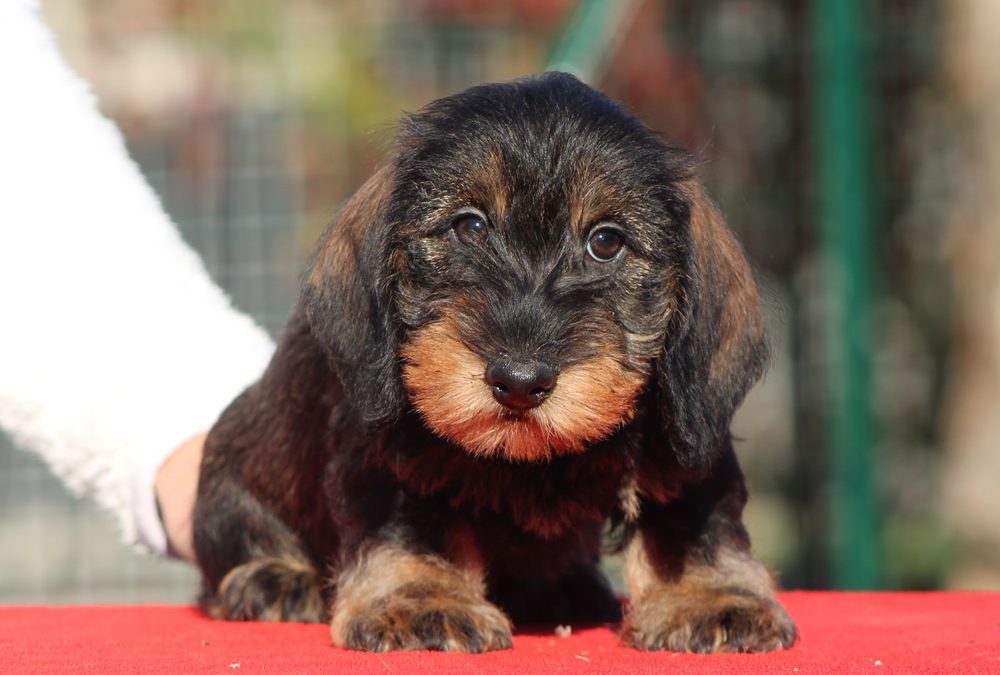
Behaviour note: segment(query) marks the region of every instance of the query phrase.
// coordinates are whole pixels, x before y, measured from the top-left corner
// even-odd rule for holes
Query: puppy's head
[[[358,413],[372,425],[389,421],[411,404],[430,429],[477,455],[532,461],[584,450],[633,418],[642,391],[650,388],[665,433],[684,468],[705,468],[726,436],[734,410],[764,367],[764,350],[757,291],[739,247],[694,178],[688,155],[666,144],[608,98],[567,75],[550,74],[543,77],[474,88],[436,102],[404,121],[395,158],[363,187],[325,233],[308,275],[304,301],[316,336],[325,345]]]

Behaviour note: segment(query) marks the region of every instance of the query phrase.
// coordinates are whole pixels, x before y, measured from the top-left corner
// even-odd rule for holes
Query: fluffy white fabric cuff
[[[119,131],[98,112],[93,96],[63,62],[32,1],[2,0],[0,7],[0,79],[7,93],[0,111],[0,308],[4,326],[0,346],[0,422],[22,446],[38,452],[75,493],[90,494],[116,514],[125,539],[160,552],[166,548],[153,497],[153,476],[167,454],[190,435],[208,429],[228,402],[261,374],[274,347],[268,336],[246,316],[236,311],[207,274],[198,256],[186,245],[127,153]]]

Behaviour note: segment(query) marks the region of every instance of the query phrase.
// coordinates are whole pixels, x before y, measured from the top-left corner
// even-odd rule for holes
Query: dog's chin
[[[610,354],[604,353],[562,368],[554,389],[546,400],[536,408],[515,412],[496,402],[484,380],[485,363],[458,340],[454,324],[446,318],[414,332],[403,348],[403,378],[411,402],[429,429],[479,457],[496,457],[514,461],[547,461],[557,456],[580,452],[607,437],[633,418],[635,401],[646,380],[646,373],[625,367]]]
[[[496,457],[511,461],[546,461],[556,456],[581,452],[591,443],[601,439],[595,435],[589,438],[571,437],[554,428],[547,418],[544,403],[540,408],[521,412],[508,411],[500,406],[495,410],[477,415],[461,425],[435,425],[435,421],[425,414],[424,420],[432,430],[460,446],[472,455],[480,457]]]

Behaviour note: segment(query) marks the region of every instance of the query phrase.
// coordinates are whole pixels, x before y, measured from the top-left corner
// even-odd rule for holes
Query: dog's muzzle
[[[486,383],[491,387],[494,399],[509,409],[522,411],[537,407],[550,395],[556,384],[557,370],[551,366],[541,361],[519,361],[503,359],[487,364],[485,376]]]

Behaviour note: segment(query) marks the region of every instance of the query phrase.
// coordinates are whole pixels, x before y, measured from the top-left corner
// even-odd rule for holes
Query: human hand
[[[154,483],[154,489],[168,543],[168,551],[171,555],[191,561],[195,560],[192,530],[192,518],[196,498],[201,460],[207,433],[200,433],[183,442],[166,459],[157,472]]]

